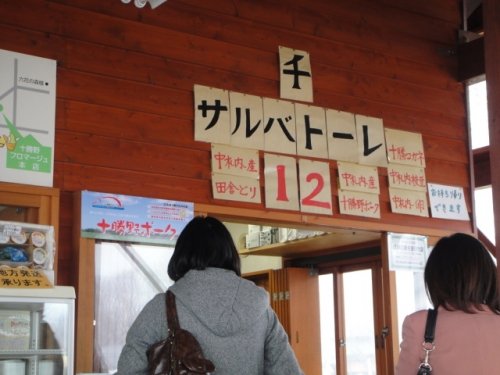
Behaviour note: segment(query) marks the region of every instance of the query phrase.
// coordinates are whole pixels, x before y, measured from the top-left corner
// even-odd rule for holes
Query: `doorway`
[[[322,336],[322,375],[377,375],[385,374],[384,370],[386,366],[384,358],[386,328],[380,326],[379,319],[382,315],[382,305],[383,293],[378,281],[381,277],[381,261],[375,261],[350,265],[331,266],[321,271],[319,278],[320,290],[320,320]]]
[[[153,246],[107,242],[101,242],[83,237],[80,241],[79,264],[79,284],[81,288],[79,327],[79,348],[92,348],[91,352],[80,350],[77,360],[78,371],[85,369],[112,374],[116,367],[119,354],[124,343],[126,333],[136,315],[145,303],[153,297],[155,293],[162,292],[169,286],[155,279],[166,274],[169,257],[156,261],[153,255],[149,255],[149,250],[159,247]],[[331,316],[333,338],[328,355],[321,353],[325,358],[333,358],[333,369],[329,371],[322,370],[324,375],[337,374],[341,375],[348,374],[356,375],[389,374],[383,370],[384,359],[379,359],[379,352],[376,345],[384,345],[374,332],[381,332],[382,319],[377,316],[382,307],[381,264],[380,241],[363,242],[363,246],[332,248],[334,241],[347,241],[348,234],[327,233],[321,236],[297,240],[283,244],[274,244],[266,247],[271,250],[283,247],[293,252],[298,248],[325,252],[310,258],[296,258],[292,260],[285,255],[283,264],[279,262],[283,268],[296,267],[313,272],[318,271],[321,276],[331,274],[330,284]],[[360,300],[368,300],[364,296],[351,292],[348,288],[359,283],[359,277],[363,278],[364,292],[371,296],[367,307],[350,307],[356,300],[351,301],[349,296],[357,294]],[[140,292],[140,298],[135,298],[134,286],[123,284],[124,274],[128,280],[138,278],[148,292]],[[370,330],[365,328],[363,337],[350,328],[357,328],[359,321],[368,319]],[[120,306],[128,306],[128,321],[116,322],[117,315],[120,315]],[[367,313],[352,320],[346,315],[351,316],[351,309],[358,310]],[[121,337],[109,337],[108,327],[113,327],[112,332],[121,332]],[[156,272],[144,271],[156,265],[164,267]],[[123,263],[126,268],[125,272],[117,273],[117,265]],[[358,341],[364,342],[368,342],[359,355]],[[113,278],[123,280],[118,282],[108,279],[108,273],[115,274]],[[142,300],[136,307],[131,308],[132,302]],[[265,254],[265,257],[272,257],[280,254]],[[242,253],[242,257],[248,257],[248,253]],[[113,307],[108,301],[116,301]],[[166,256],[165,247],[160,247]],[[318,342],[318,348],[325,345]],[[126,299],[121,302],[117,297]],[[320,358],[316,364],[322,364]],[[263,253],[267,248],[261,248]]]
[[[167,275],[168,264],[174,247],[143,245],[129,243],[103,242],[96,242],[95,252],[94,323],[93,370],[103,373],[116,373],[118,358],[125,343],[126,333],[138,314],[147,302],[153,298],[156,294],[164,292],[173,282]]]

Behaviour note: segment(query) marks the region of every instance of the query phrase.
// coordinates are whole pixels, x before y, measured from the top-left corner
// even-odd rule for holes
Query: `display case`
[[[9,268],[32,269],[37,270],[44,273],[51,283],[54,284],[54,269],[55,249],[54,228],[51,226],[17,222],[0,221],[0,270],[8,270]]]
[[[52,288],[33,288],[29,289],[17,288],[0,288],[0,375],[74,375],[74,338],[75,292],[73,287],[57,286]]]

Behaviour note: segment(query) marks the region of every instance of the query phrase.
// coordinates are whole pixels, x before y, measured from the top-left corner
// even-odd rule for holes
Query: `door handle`
[[[389,327],[385,326],[382,330],[381,332],[380,339],[380,346],[382,349],[385,348],[385,340],[389,334]]]

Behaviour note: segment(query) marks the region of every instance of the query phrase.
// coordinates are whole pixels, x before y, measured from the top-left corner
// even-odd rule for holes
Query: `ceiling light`
[[[138,8],[142,8],[146,5],[147,1],[148,0],[134,0],[134,5]]]
[[[167,1],[168,0],[149,0],[150,5],[152,9],[154,9],[160,5]]]
[[[134,5],[138,8],[142,8],[149,2],[150,5],[152,9],[154,9],[160,5],[167,1],[168,0],[134,0]],[[127,4],[131,2],[133,0],[121,0],[122,3]]]

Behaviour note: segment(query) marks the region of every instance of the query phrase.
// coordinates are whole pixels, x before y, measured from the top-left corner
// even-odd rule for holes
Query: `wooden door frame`
[[[75,372],[93,372],[94,319],[94,279],[95,257],[95,240],[80,237],[81,196],[81,192],[75,192],[74,197],[74,222],[73,226],[74,232],[74,246],[78,251],[78,258],[76,270],[78,283],[77,288],[77,308],[75,364]],[[347,262],[342,262],[341,267],[355,267],[352,265],[373,261],[373,257],[353,259]],[[393,366],[389,361],[387,367],[389,371],[387,375],[393,375]],[[395,305],[395,300],[392,302],[386,302],[386,297],[384,299],[384,307]],[[388,317],[392,317],[391,313],[388,314],[384,313],[383,325],[384,327]],[[384,356],[390,360],[397,356],[398,352]],[[394,331],[391,323],[391,332],[396,332],[396,335],[389,335],[397,338],[397,320]],[[208,214],[208,212],[204,212],[195,207],[195,214]],[[384,296],[390,296],[393,294],[384,291]],[[388,284],[384,283],[383,289],[385,290]],[[385,275],[382,280],[389,279]],[[294,225],[292,219],[289,225]],[[247,219],[252,221],[252,216]],[[378,256],[376,260],[380,260],[380,256]],[[390,347],[394,347],[386,345],[385,348]],[[379,322],[379,317],[375,322]],[[385,241],[381,241],[383,245]]]

